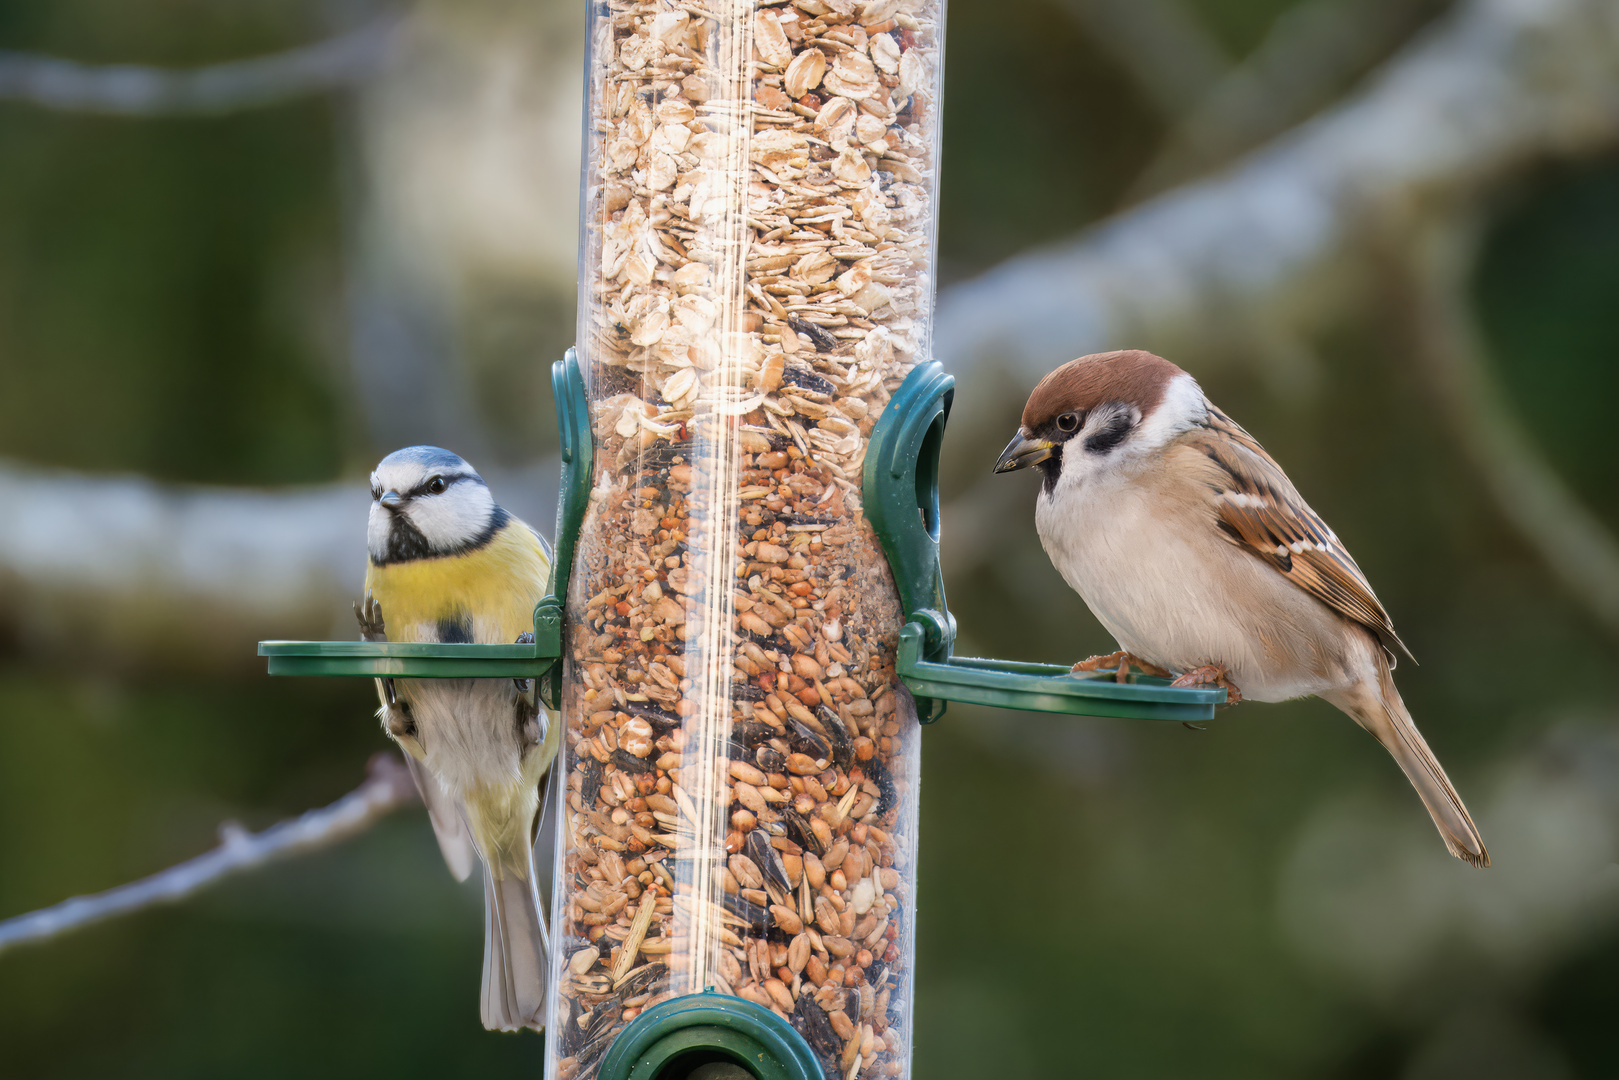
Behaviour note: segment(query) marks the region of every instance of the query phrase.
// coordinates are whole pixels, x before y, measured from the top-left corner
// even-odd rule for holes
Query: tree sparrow
[[[1390,751],[1421,797],[1451,853],[1475,866],[1489,866],[1489,855],[1465,806],[1410,717],[1391,678],[1396,649],[1410,655],[1351,555],[1255,439],[1208,401],[1194,379],[1174,364],[1144,351],[1127,350],[1081,357],[1048,374],[1030,394],[1019,430],[996,463],[996,473],[1037,465],[1045,475],[1035,510],[1038,534],[1056,568],[1121,646],[1121,652],[1076,664],[1075,671],[1118,664],[1121,679],[1131,664],[1178,675],[1176,685],[1220,684],[1233,702],[1244,696],[1269,703],[1317,694],[1350,716]]]

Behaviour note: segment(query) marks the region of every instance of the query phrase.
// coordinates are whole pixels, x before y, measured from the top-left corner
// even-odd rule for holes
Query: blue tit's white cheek
[[[368,552],[374,560],[383,561],[388,557],[389,541],[392,525],[391,514],[379,504],[373,502],[369,514],[367,530],[367,542]]]
[[[438,551],[448,551],[477,539],[487,528],[494,514],[495,504],[486,485],[474,480],[463,479],[453,483],[442,493],[420,495],[410,500],[404,511],[410,522],[422,535],[431,549]]]

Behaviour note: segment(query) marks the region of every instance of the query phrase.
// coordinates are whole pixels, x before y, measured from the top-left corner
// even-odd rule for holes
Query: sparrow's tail
[[[526,879],[517,877],[509,868],[503,868],[498,879],[485,865],[486,928],[481,1015],[484,1026],[490,1030],[514,1031],[523,1028],[544,1031],[549,942],[545,923],[538,906],[533,863],[530,858]]]
[[[1384,664],[1377,686],[1362,686],[1337,694],[1323,695],[1373,735],[1395,759],[1426,806],[1450,853],[1476,867],[1490,867],[1491,860],[1480,834],[1457,791],[1415,725]]]

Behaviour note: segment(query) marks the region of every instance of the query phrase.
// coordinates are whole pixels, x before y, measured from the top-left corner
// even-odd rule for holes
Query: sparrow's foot
[[[1230,679],[1226,667],[1218,664],[1206,664],[1188,671],[1172,681],[1171,686],[1178,687],[1217,686],[1227,691],[1227,705],[1234,705],[1242,700],[1240,690]]]
[[[387,642],[386,627],[380,605],[368,590],[363,601],[354,603],[354,609],[364,642]]]
[[[1133,665],[1147,675],[1165,677],[1171,675],[1168,671],[1121,650],[1110,654],[1094,656],[1074,664],[1071,669],[1071,674],[1116,668],[1115,682],[1123,683],[1128,680],[1129,668]]]

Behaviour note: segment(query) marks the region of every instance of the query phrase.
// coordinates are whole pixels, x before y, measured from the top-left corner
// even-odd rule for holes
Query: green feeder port
[[[597,1076],[602,1080],[789,1080],[825,1080],[822,1068],[803,1036],[775,1012],[744,999],[710,991],[671,999],[642,1013],[619,1034],[603,1059]]]

